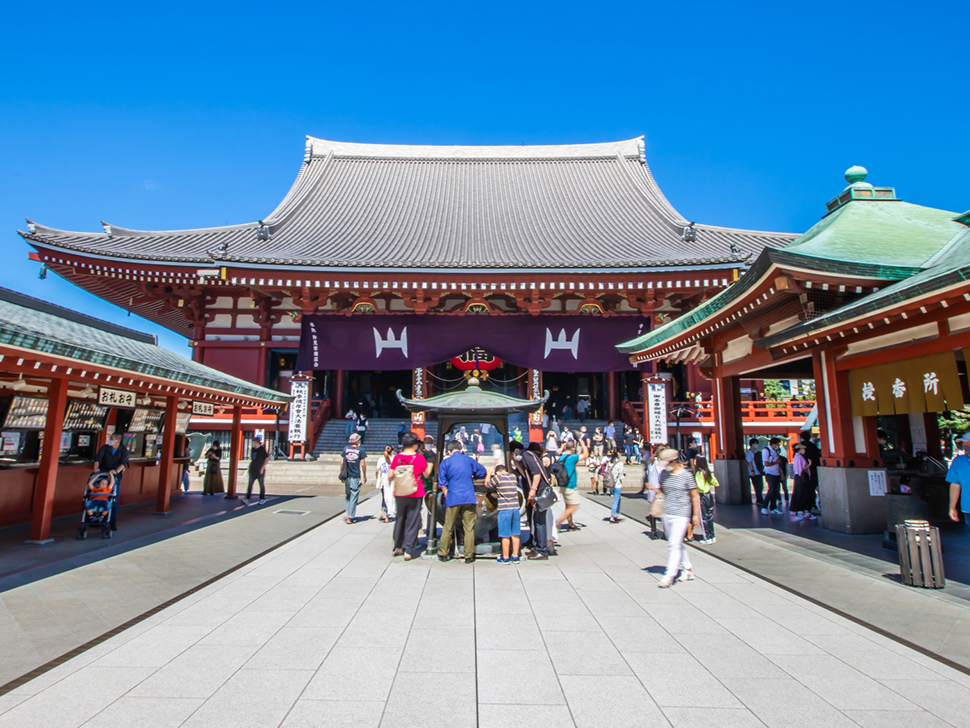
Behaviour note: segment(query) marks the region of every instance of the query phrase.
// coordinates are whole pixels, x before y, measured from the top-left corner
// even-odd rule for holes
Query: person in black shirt
[[[246,495],[244,502],[248,505],[252,496],[253,484],[258,480],[260,491],[260,495],[259,504],[265,504],[265,471],[269,458],[269,454],[260,437],[255,437],[251,457],[251,462],[249,466],[249,482]]]
[[[108,437],[108,442],[99,449],[95,457],[94,472],[102,472],[114,475],[120,489],[122,474],[129,464],[129,453],[122,443],[122,433],[113,433]],[[111,504],[110,526],[111,530],[116,531],[117,505],[117,496]]]

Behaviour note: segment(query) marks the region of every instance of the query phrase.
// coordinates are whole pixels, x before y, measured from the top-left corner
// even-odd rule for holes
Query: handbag
[[[547,510],[553,506],[559,499],[553,487],[548,483],[542,482],[539,486],[534,500],[535,508],[539,510]]]
[[[342,483],[348,479],[348,465],[345,457],[342,461],[338,478]]]
[[[413,467],[413,460],[408,460],[407,462],[403,462],[394,468],[394,495],[397,497],[405,497],[412,496],[416,493],[418,486]]]
[[[484,453],[485,451],[485,447],[483,441],[479,440],[477,447],[477,452],[480,453]]]
[[[664,501],[664,496],[662,492],[658,492],[651,504],[649,512],[649,516],[655,518],[662,518],[664,511],[663,505]]]

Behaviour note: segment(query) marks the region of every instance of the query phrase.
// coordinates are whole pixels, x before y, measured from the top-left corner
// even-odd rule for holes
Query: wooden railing
[[[330,399],[311,399],[311,419],[309,449],[312,453],[326,423],[331,417],[331,403]]]
[[[816,402],[801,400],[797,401],[787,400],[742,401],[742,418],[745,423],[768,423],[774,421],[800,421],[808,417]],[[682,423],[703,422],[714,422],[713,405],[711,401],[668,402],[668,411],[677,406],[694,411],[695,415],[680,418]],[[623,401],[623,421],[634,427],[639,428],[644,420],[644,402]],[[674,421],[674,417],[668,414],[668,421]]]

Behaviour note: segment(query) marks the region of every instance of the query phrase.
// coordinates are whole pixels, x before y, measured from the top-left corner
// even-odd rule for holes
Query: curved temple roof
[[[308,137],[303,165],[291,189],[277,209],[260,222],[194,230],[138,231],[105,224],[105,232],[96,234],[61,231],[31,222],[24,239],[49,247],[126,260],[146,260],[205,265],[388,269],[419,267],[429,269],[560,269],[663,268],[668,266],[737,264],[766,247],[780,247],[794,239],[794,235],[696,225],[696,241],[684,241],[683,229],[689,224],[665,199],[644,160],[642,138],[610,143],[542,146],[415,146],[332,142]]]

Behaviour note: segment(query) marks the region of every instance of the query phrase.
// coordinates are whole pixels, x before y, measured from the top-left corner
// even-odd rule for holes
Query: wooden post
[[[233,414],[230,444],[230,459],[228,479],[226,486],[226,499],[237,499],[237,486],[238,466],[242,456],[243,433],[241,425],[241,406],[237,405],[233,409]]]
[[[346,372],[343,370],[337,370],[334,372],[333,385],[333,395],[332,400],[334,403],[334,411],[333,415],[334,419],[342,419],[346,413],[346,409],[344,401],[344,393],[346,381]]]
[[[743,420],[743,413],[740,396],[740,377],[726,377],[716,374],[712,380],[714,390],[712,404],[714,410],[716,439],[718,444],[717,459],[728,459],[737,460],[744,459],[746,446],[744,441]]]
[[[165,516],[169,511],[171,491],[171,483],[173,471],[176,436],[177,411],[178,399],[174,396],[167,396],[163,427],[163,441],[159,466],[159,477],[157,489],[156,514]]]
[[[607,416],[608,420],[616,422],[619,416],[618,390],[617,373],[612,371],[606,373],[607,395]]]
[[[51,379],[48,389],[48,407],[44,438],[43,451],[35,484],[32,519],[30,537],[26,543],[43,544],[53,541],[49,536],[58,468],[60,443],[67,399],[68,381],[60,379]]]

